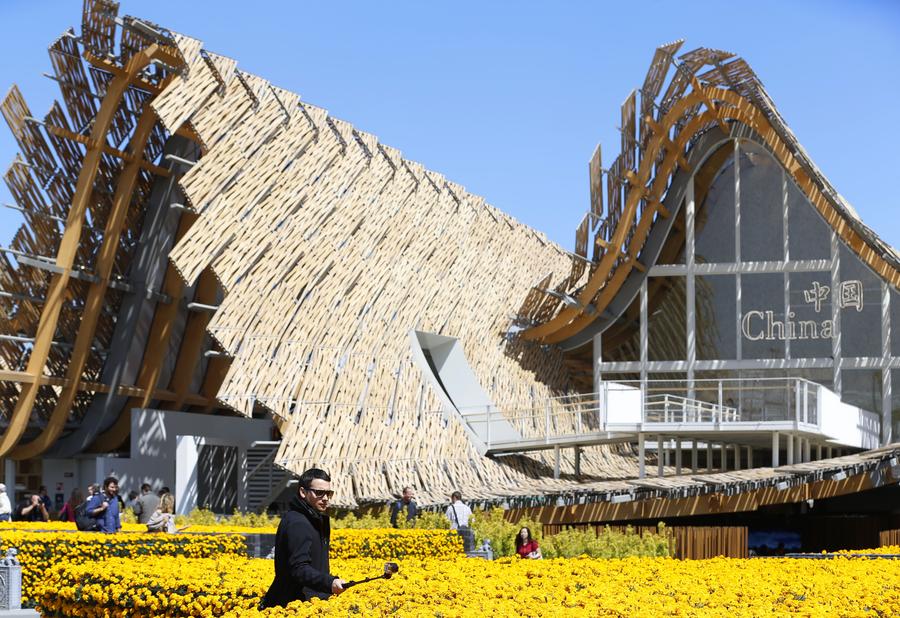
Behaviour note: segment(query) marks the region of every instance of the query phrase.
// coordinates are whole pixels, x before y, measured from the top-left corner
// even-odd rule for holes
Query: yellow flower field
[[[900,561],[840,558],[831,560],[796,560],[783,558],[682,561],[666,558],[637,558],[606,560],[584,558],[535,561],[504,559],[490,562],[474,559],[433,560],[407,559],[400,562],[400,572],[394,579],[362,585],[326,602],[296,603],[286,610],[257,611],[255,607],[272,579],[273,562],[232,557],[199,559],[164,557],[144,557],[134,560],[113,558],[98,564],[64,563],[51,570],[37,586],[44,616],[105,616],[346,616],[351,614],[442,617],[563,616],[725,616],[729,617],[783,615],[826,616],[894,616],[900,614]],[[355,579],[379,573],[383,562],[372,559],[333,560],[332,571],[341,577]]]
[[[0,554],[4,555],[8,546],[17,548],[23,568],[23,598],[28,602],[39,598],[34,591],[35,583],[46,573],[50,566],[65,562],[80,564],[91,564],[104,559],[117,557],[178,556],[201,558],[229,556],[246,556],[246,540],[239,534],[216,533],[202,534],[176,534],[124,532],[115,534],[104,534],[93,532],[78,532],[73,530],[39,531],[30,525],[22,529],[0,529]],[[381,560],[393,560],[410,557],[425,559],[449,559],[462,554],[462,541],[458,535],[446,530],[382,530],[337,530],[332,533],[331,556],[335,558],[353,558],[366,557]]]

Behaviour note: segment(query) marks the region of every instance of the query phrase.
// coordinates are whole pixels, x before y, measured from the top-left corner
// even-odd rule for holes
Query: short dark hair
[[[113,483],[118,484],[118,480],[117,478],[113,476],[108,476],[110,477],[105,478],[103,482],[103,489],[106,489],[109,485]]]
[[[149,491],[151,490],[151,486],[147,483],[143,483],[141,486],[141,491]]]
[[[303,472],[299,479],[299,486],[305,489],[308,489],[312,481],[315,479],[331,482],[331,476],[325,471],[318,468],[310,468]]]
[[[461,493],[458,491],[454,491],[451,495],[451,499],[454,500],[461,500],[462,498]]]

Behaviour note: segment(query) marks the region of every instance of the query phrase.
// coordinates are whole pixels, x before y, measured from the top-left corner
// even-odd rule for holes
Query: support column
[[[892,398],[891,369],[885,367],[882,371],[882,399],[881,422],[881,447],[892,443]],[[882,357],[886,359],[891,356],[891,328],[890,317],[891,309],[890,305],[891,289],[886,282],[882,281],[881,286],[882,310],[881,320],[882,340]]]
[[[786,461],[787,465],[794,465],[794,437],[789,434],[786,438],[786,444],[787,448],[786,457]]]
[[[642,432],[638,436],[639,464],[639,478],[644,479],[646,476],[646,465],[645,436]]]
[[[712,473],[714,469],[713,466],[713,446],[711,442],[707,442],[706,450],[706,454],[707,458],[706,464],[707,473]]]
[[[810,440],[806,437],[803,441],[803,462],[811,462],[811,450]]]
[[[574,469],[576,477],[581,477],[581,447],[577,445],[574,449]]]
[[[747,450],[747,469],[753,469],[754,465],[753,464],[753,447],[748,445]]]
[[[833,450],[831,446],[826,446],[825,449],[825,458],[827,459],[831,459],[833,455]]]
[[[698,447],[696,439],[693,439],[692,442],[691,465],[691,470],[694,475],[698,472]]]
[[[838,396],[842,396],[841,367],[842,351],[841,340],[840,305],[835,299],[834,295],[838,292],[840,284],[840,243],[836,232],[832,230],[831,235],[831,315],[833,328],[832,333],[833,382],[832,389]]]
[[[593,391],[599,394],[602,377],[600,367],[602,360],[601,335],[602,334],[598,333],[593,336],[592,341],[593,365]]]
[[[695,237],[694,230],[695,208],[694,180],[692,175],[687,184],[685,202],[685,263],[687,272],[686,279],[686,322],[687,398],[695,399],[694,382],[694,375],[696,360],[695,280],[694,275],[695,249]]]
[[[817,444],[819,445],[816,445],[816,459],[817,461],[822,459],[823,453],[823,448],[821,444]]]
[[[675,441],[675,459],[676,475],[681,475],[682,471],[682,441],[679,436]]]
[[[735,457],[734,466],[734,470],[737,471],[741,470],[741,450],[740,445],[736,444],[732,446],[734,446],[734,453]]]
[[[727,446],[723,441],[720,445],[720,455],[721,459],[720,464],[720,471],[724,472],[727,471]]]
[[[799,436],[794,436],[794,463],[803,463],[803,455],[802,438]]]
[[[554,479],[560,479],[560,447],[556,446],[558,447],[554,447]]]
[[[5,458],[4,461],[4,481],[3,481],[7,488],[7,493],[11,503],[12,508],[16,509],[16,499],[15,482],[17,462],[10,458]]]
[[[658,477],[663,477],[664,471],[664,447],[663,436],[657,434],[657,446],[658,460],[657,473]]]
[[[779,459],[779,451],[780,447],[779,440],[779,436],[778,432],[772,432],[772,453],[771,462],[772,468],[776,468],[780,466]]]

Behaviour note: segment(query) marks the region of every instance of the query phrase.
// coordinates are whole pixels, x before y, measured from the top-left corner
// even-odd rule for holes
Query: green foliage
[[[277,527],[280,520],[278,517],[270,516],[266,513],[243,513],[235,509],[234,513],[224,523],[234,526],[240,526],[254,528]]]
[[[620,558],[637,556],[644,557],[664,557],[672,555],[670,537],[666,532],[664,524],[659,524],[658,532],[639,535],[629,525],[623,533],[607,526],[596,534],[592,528],[568,529],[550,537],[545,538],[541,546],[542,555],[546,558],[568,558],[585,555],[595,558]]]
[[[331,523],[333,529],[339,529],[343,528],[354,529],[365,529],[390,528],[389,513],[385,510],[374,513],[366,513],[361,516],[349,511],[332,516]]]
[[[180,515],[176,516],[176,526],[193,525],[214,525],[218,523],[216,515],[211,511],[200,508],[195,508],[187,515]]]
[[[388,508],[376,512],[359,515],[349,512],[338,513],[332,516],[331,524],[333,529],[349,528],[354,529],[375,529],[392,528]],[[417,519],[412,522],[405,521],[405,517],[398,518],[398,529],[449,529],[449,522],[442,511],[424,511],[420,510]]]
[[[613,530],[608,526],[596,533],[593,528],[567,529],[555,535],[545,537],[542,533],[542,525],[537,521],[522,519],[514,523],[506,520],[504,511],[499,508],[486,511],[477,511],[473,516],[471,523],[476,536],[476,544],[480,546],[484,539],[489,539],[496,557],[515,555],[515,538],[522,527],[528,527],[539,544],[544,558],[567,558],[585,555],[597,558],[621,558],[631,556],[672,556],[673,552],[670,535],[666,532],[664,523],[659,524],[657,533],[639,535],[629,525],[624,532]]]
[[[489,539],[495,556],[499,557],[506,556],[511,556],[515,554],[515,537],[523,527],[529,527],[533,537],[540,545],[543,538],[542,525],[535,520],[521,519],[515,523],[510,522],[505,519],[505,510],[496,508],[489,510],[475,511],[469,523],[475,533],[476,541],[476,546],[480,547],[484,539]]]

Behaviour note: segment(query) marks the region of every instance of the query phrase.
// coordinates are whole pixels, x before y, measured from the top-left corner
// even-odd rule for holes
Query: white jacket
[[[0,515],[11,514],[11,504],[8,496],[6,492],[2,492],[0,495]]]
[[[456,530],[460,527],[467,527],[469,523],[469,519],[472,514],[471,509],[461,501],[456,501],[446,508],[445,515],[450,523],[450,529]]]

